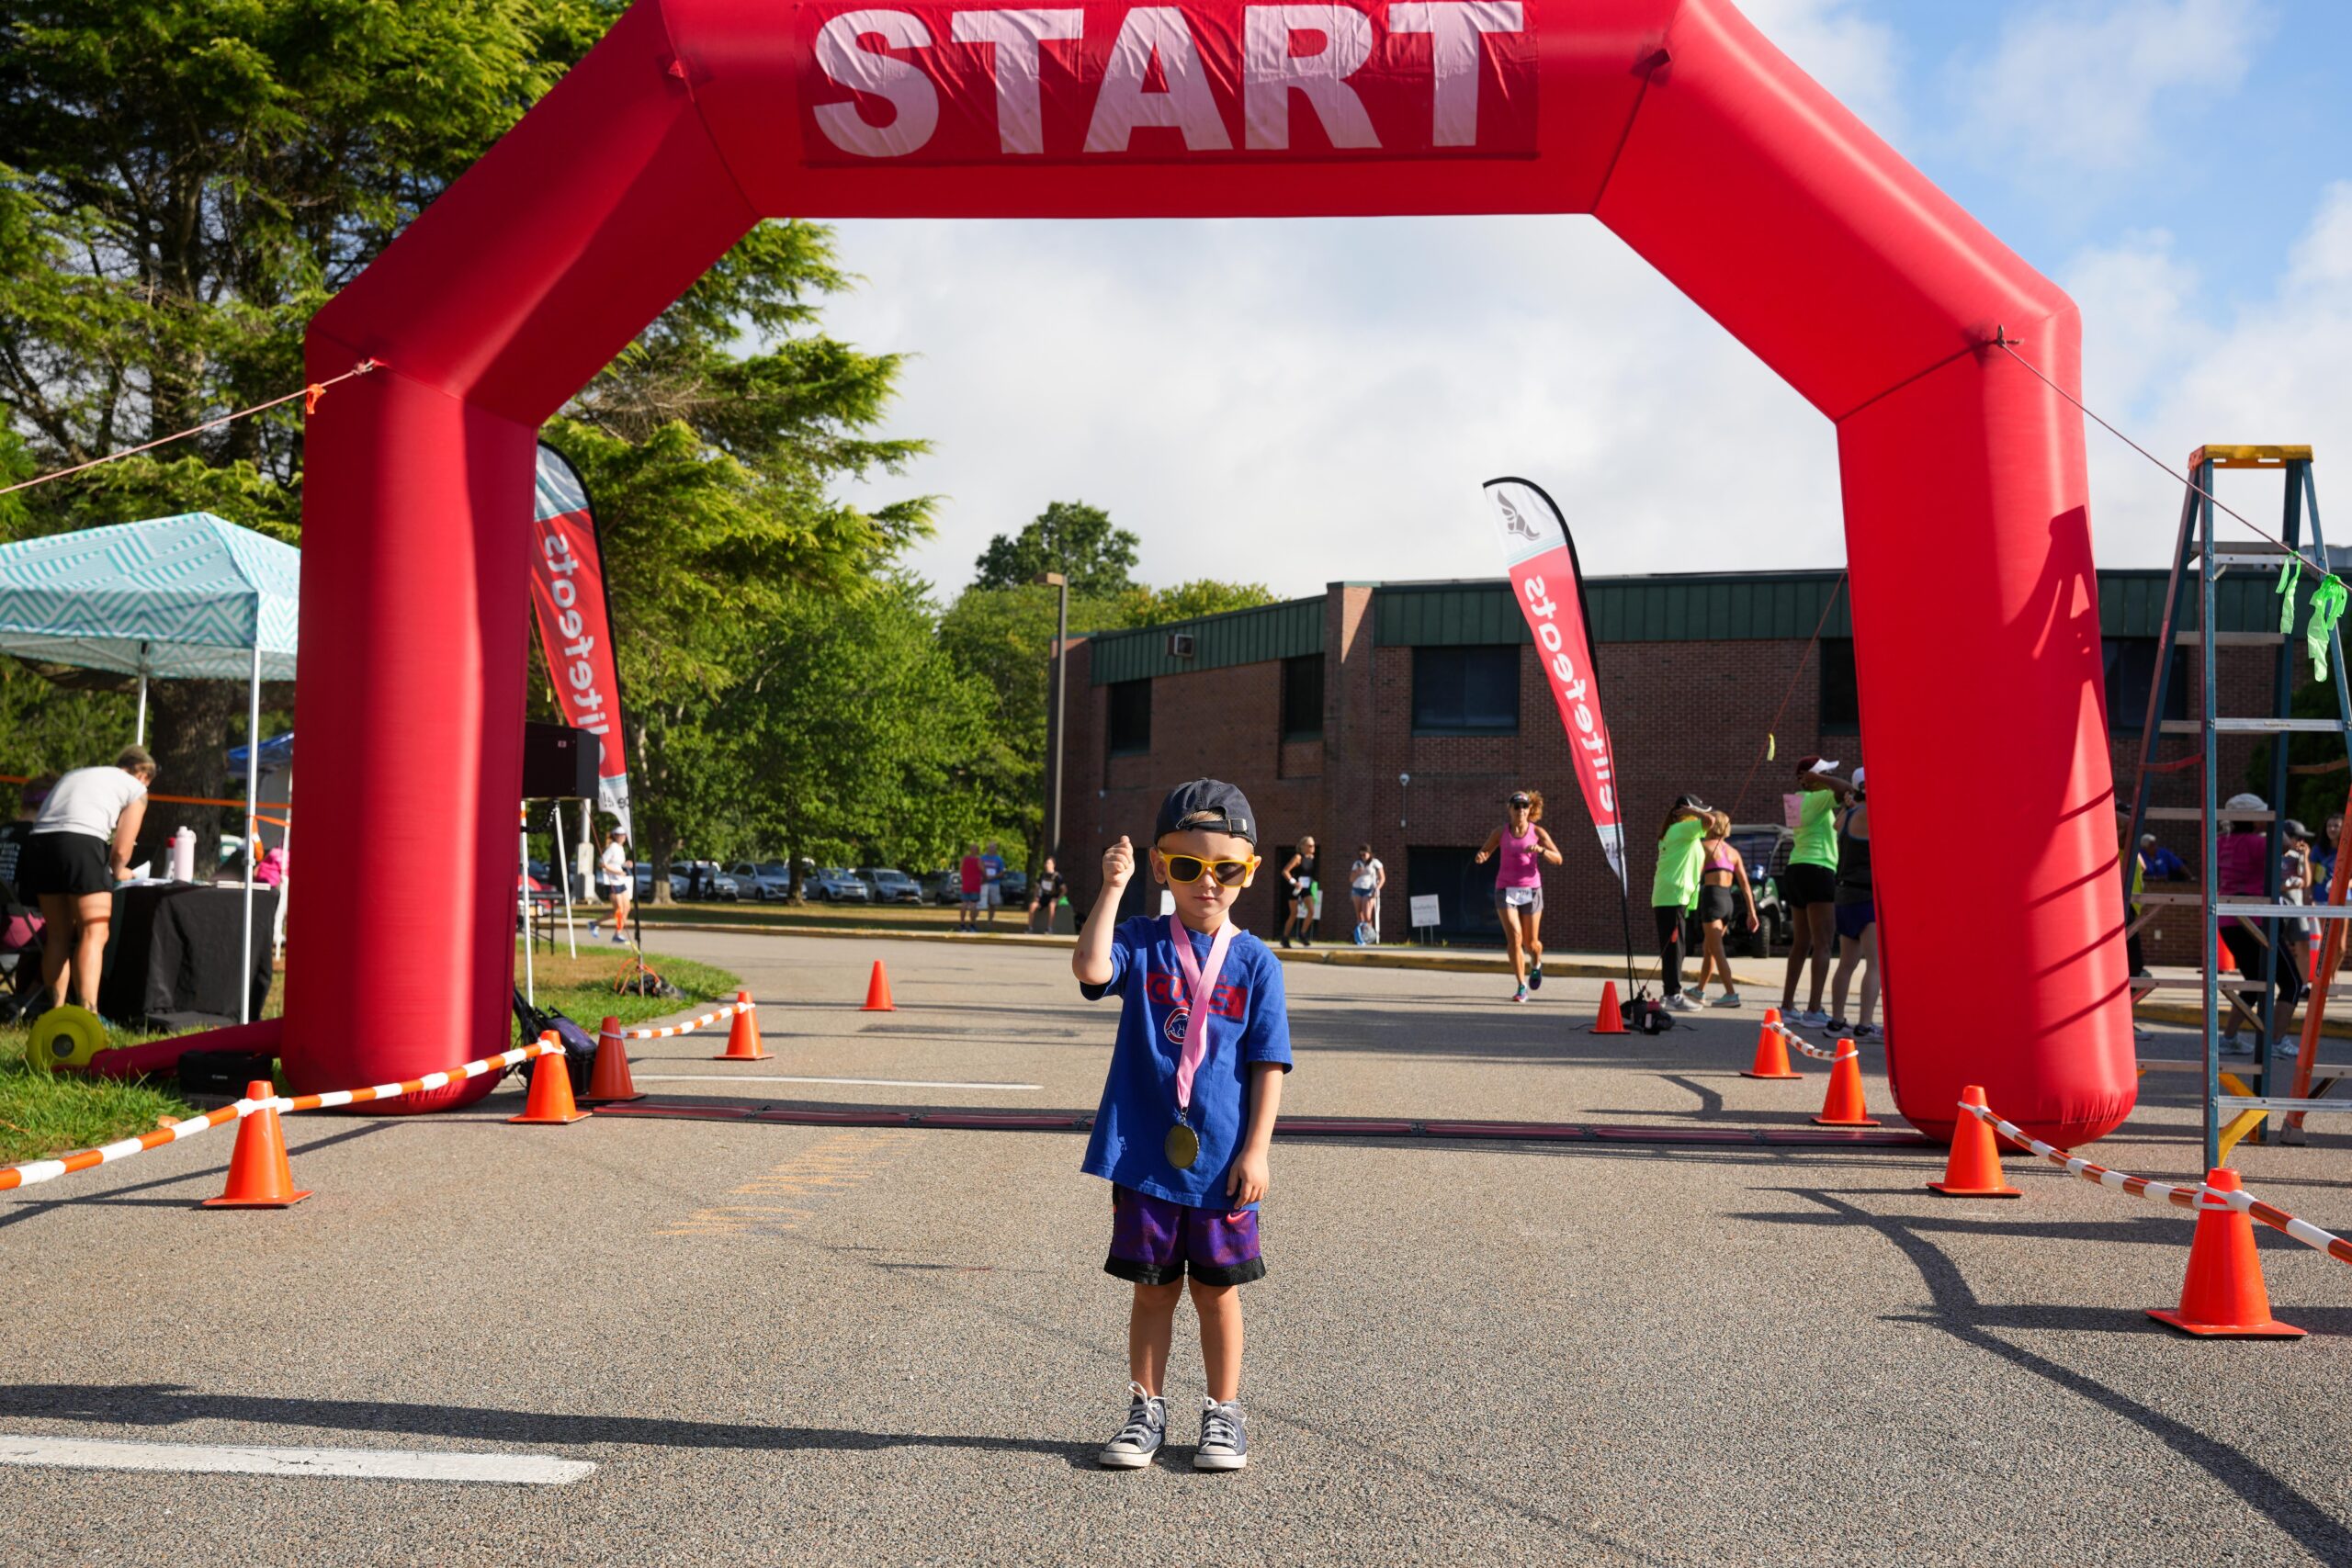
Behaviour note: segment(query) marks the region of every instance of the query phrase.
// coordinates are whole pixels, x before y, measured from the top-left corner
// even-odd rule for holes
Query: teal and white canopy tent
[[[248,679],[249,712],[243,975],[251,975],[253,814],[258,788],[261,682],[295,677],[300,570],[300,550],[207,513],[192,513],[0,545],[0,651],[34,660],[135,675],[139,682],[137,739],[143,745],[150,679]],[[240,1021],[249,1021],[250,987],[240,981]]]

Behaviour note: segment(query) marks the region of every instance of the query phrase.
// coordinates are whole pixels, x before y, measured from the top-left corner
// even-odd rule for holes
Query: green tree
[[[311,314],[519,117],[608,26],[618,0],[62,0],[0,11],[0,412],[22,447],[0,464],[30,469],[75,463],[188,428],[301,385],[301,330]],[[22,495],[0,521],[15,536],[199,509],[292,538],[300,507],[299,402]],[[175,681],[154,690],[152,737],[169,792],[209,795],[225,788],[223,749],[244,712],[240,684]],[[148,816],[152,835],[190,819],[209,830],[209,812],[159,808]]]
[[[1041,574],[1057,570],[1067,576],[1072,597],[1105,598],[1131,590],[1139,539],[1133,532],[1114,526],[1107,512],[1081,502],[1055,502],[1014,536],[997,535],[977,561],[974,586],[985,590],[1012,589],[1030,584]]]
[[[641,852],[652,859],[659,898],[673,851],[717,857],[746,829],[745,781],[724,760],[729,742],[705,730],[732,723],[729,704],[766,667],[769,643],[816,592],[849,602],[889,589],[872,581],[906,542],[929,530],[930,500],[913,497],[867,513],[833,499],[842,480],[898,471],[924,444],[870,437],[891,396],[900,356],[868,355],[804,329],[814,323],[821,297],[849,287],[828,229],[771,222],[749,234],[548,425],[548,439],[574,461],[590,491],[607,558]]]
[[[1198,579],[1163,591],[1142,586],[1130,592],[1128,598],[1128,624],[1138,626],[1156,626],[1275,603],[1275,595],[1265,584],[1230,583],[1210,579]]]
[[[936,619],[921,584],[895,576],[854,599],[807,592],[797,593],[763,639],[759,664],[728,701],[725,721],[741,739],[736,761],[750,828],[797,858],[903,865],[915,871],[943,863],[960,843],[983,831],[986,796],[976,785],[975,761],[984,755],[993,701],[985,684],[945,655],[937,637]]]
[[[1032,861],[1051,850],[1043,841],[1046,747],[1048,739],[1049,664],[1057,616],[1057,590],[1040,586],[989,588],[976,585],[966,590],[940,619],[940,643],[961,667],[978,677],[990,694],[991,707],[984,745],[974,770],[975,785],[982,793],[989,831],[1029,847]],[[1069,621],[1073,632],[1122,629],[1133,619],[1132,592],[1102,597],[1072,597]]]

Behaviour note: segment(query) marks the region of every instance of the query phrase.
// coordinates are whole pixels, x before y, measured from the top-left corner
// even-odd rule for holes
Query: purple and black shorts
[[[1114,1233],[1104,1271],[1135,1283],[1156,1285],[1179,1281],[1188,1274],[1198,1283],[1215,1286],[1236,1285],[1261,1279],[1266,1271],[1261,1252],[1256,1210],[1224,1211],[1192,1207],[1114,1184],[1113,1190]]]

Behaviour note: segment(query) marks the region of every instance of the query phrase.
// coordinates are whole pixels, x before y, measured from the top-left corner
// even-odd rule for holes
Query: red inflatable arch
[[[1779,53],[1726,0],[1351,0],[1322,5],[1085,3],[1014,11],[985,0],[857,5],[845,0],[641,0],[578,68],[311,323],[308,363],[320,378],[372,355],[390,367],[327,399],[309,426],[300,724],[307,837],[356,861],[358,901],[307,878],[293,892],[287,1066],[298,1091],[404,1077],[484,1053],[506,1033],[535,435],[540,423],[753,223],[767,216],[1057,217],[1593,213],[1838,424],[1885,949],[1905,1007],[1891,1060],[1902,1114],[1943,1134],[1962,1084],[1980,1081],[2002,1112],[2062,1145],[2109,1131],[2135,1101],[2081,423],[2073,411],[1987,342],[2003,326],[2063,385],[2077,382],[2079,322],[2074,306]],[[1955,927],[1939,863],[1958,823],[1982,846],[1966,919]]]

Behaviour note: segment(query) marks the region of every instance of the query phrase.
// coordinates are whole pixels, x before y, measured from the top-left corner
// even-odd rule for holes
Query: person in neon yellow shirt
[[[1679,795],[1661,828],[1652,899],[1659,953],[1663,990],[1662,1006],[1679,1011],[1696,1010],[1697,1007],[1682,991],[1683,936],[1687,914],[1697,907],[1703,860],[1702,840],[1712,816],[1711,809],[1691,795]]]
[[[1792,915],[1792,945],[1785,974],[1781,1013],[1792,1027],[1826,1027],[1829,1016],[1822,1010],[1823,994],[1830,975],[1838,859],[1836,807],[1853,786],[1837,773],[1838,761],[1810,755],[1798,760],[1796,784],[1804,796],[1788,870],[1779,880],[1780,891]],[[1813,965],[1807,1009],[1796,1011],[1794,999],[1808,960]]]

